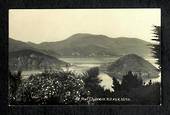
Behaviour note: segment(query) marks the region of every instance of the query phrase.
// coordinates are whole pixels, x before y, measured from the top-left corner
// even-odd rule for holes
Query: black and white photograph
[[[118,9],[114,9],[9,9],[8,14],[9,18],[8,23],[9,28],[8,35],[8,101],[9,105],[161,105],[161,97],[162,99],[161,88],[161,8],[130,8]]]

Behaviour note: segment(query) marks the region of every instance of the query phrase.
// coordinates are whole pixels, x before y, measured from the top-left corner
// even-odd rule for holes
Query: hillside
[[[68,38],[62,41],[54,42],[46,42],[39,44],[33,45],[37,48],[38,47],[41,49],[51,50],[58,53],[62,58],[62,56],[71,57],[88,57],[107,56],[117,56],[126,55],[131,53],[139,55],[143,57],[147,57],[151,55],[151,50],[148,45],[151,43],[135,38],[128,38],[124,37],[116,38],[111,38],[103,35],[99,35],[87,34],[80,33],[71,36]]]
[[[7,46],[9,46],[8,50],[10,51],[8,52],[12,52],[24,50],[32,50],[43,53],[44,54],[57,57],[57,56],[60,55],[55,52],[54,51],[42,48],[39,48],[38,45],[35,44],[30,42],[24,42],[17,40],[15,40],[11,38],[9,38],[9,45]]]
[[[120,79],[122,79],[122,76],[127,74],[128,71],[132,71],[135,75],[136,74],[144,79],[146,79],[158,77],[159,72],[158,72],[157,68],[152,65],[152,64],[145,60],[141,57],[135,54],[131,54],[124,56],[120,58],[119,59],[108,66],[107,71],[114,76]]]
[[[9,69],[12,70],[20,70],[18,69],[27,70],[37,69],[52,68],[56,68],[62,65],[64,65],[67,63],[65,62],[64,62],[55,58],[56,57],[49,56],[40,52],[34,51],[35,50],[25,49],[27,50],[23,50],[11,52],[9,54]]]
[[[15,40],[11,38],[9,38],[8,42],[9,40],[9,52],[20,51],[18,50],[29,49],[33,49],[31,50],[36,49],[32,47],[28,44],[24,42],[17,40]]]
[[[45,42],[38,44],[37,44],[30,42],[23,42],[11,39],[9,39],[9,52],[17,51],[22,50],[29,49],[44,53],[45,54],[56,57],[96,57],[101,56],[99,57],[104,57],[121,56],[133,53],[143,57],[150,57],[151,55],[151,50],[149,46],[147,46],[151,43],[135,38],[120,37],[118,38],[111,38],[104,35],[98,35],[82,33],[78,33],[80,34],[75,34],[66,39],[62,41],[52,42]]]

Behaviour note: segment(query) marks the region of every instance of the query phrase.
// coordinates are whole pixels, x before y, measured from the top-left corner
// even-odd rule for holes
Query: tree
[[[92,68],[88,70],[87,71],[86,73],[88,74],[84,76],[86,76],[84,79],[85,87],[86,91],[90,92],[88,93],[90,94],[85,96],[90,97],[91,97],[95,99],[96,98],[100,98],[108,96],[109,93],[110,95],[110,91],[105,91],[103,86],[102,88],[100,85],[101,81],[98,77],[99,73],[99,68],[97,67],[93,67],[95,68]],[[98,104],[102,103],[102,101],[90,101],[90,104]]]
[[[113,83],[112,87],[114,90],[116,92],[120,90],[120,86],[121,86],[118,80],[114,77],[112,77]]]
[[[152,85],[152,80],[149,80],[149,81],[148,85]]]
[[[156,41],[156,43],[152,44],[152,47],[151,47],[153,55],[154,58],[158,59],[156,63],[157,64],[159,65],[159,71],[161,69],[161,65],[160,67],[161,61],[161,43],[160,45],[161,37],[161,27],[159,26],[154,26],[153,33],[155,38],[151,40]]]
[[[97,67],[93,67],[95,68],[92,68],[88,70],[87,71],[84,79],[85,87],[87,91],[90,91],[90,96],[96,96],[94,97],[99,96],[99,93],[101,89],[101,86],[98,84],[102,81],[98,78],[99,72],[99,68]]]
[[[9,96],[9,100],[11,104],[13,104],[15,100],[15,97],[14,97],[18,88],[21,83],[21,78],[22,80],[21,75],[21,71],[19,71],[15,73],[11,73],[10,69],[9,71],[8,76],[8,89],[9,93],[8,94]]]
[[[122,82],[121,85],[121,89],[124,90],[128,90],[132,88],[136,88],[137,87],[142,86],[143,82],[141,78],[140,80],[137,76],[138,75],[133,75],[133,74],[130,70],[127,75],[123,76]]]

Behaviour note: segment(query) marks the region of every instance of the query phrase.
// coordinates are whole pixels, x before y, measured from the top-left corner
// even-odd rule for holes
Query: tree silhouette
[[[87,96],[89,97],[98,98],[105,97],[111,94],[110,91],[105,91],[103,87],[100,86],[100,82],[102,81],[98,78],[99,72],[99,68],[97,67],[96,67],[89,69],[87,72],[87,74],[84,80],[85,86],[86,91],[88,91],[91,93]],[[91,101],[90,104],[100,104],[104,101],[94,101],[96,102]]]
[[[156,41],[156,43],[151,45],[153,46],[151,47],[153,55],[154,58],[158,59],[156,63],[157,64],[159,65],[159,69],[161,69],[160,65],[161,63],[161,43],[160,45],[161,37],[161,27],[159,26],[154,26],[153,33],[155,38],[151,40]]]
[[[9,98],[9,100],[11,104],[13,104],[15,100],[15,97],[14,97],[18,88],[21,83],[21,73],[23,72],[19,71],[17,72],[12,74],[11,71],[9,71],[8,76],[8,88],[9,94],[8,92]]]
[[[132,88],[135,88],[139,86],[142,86],[143,82],[141,78],[140,80],[137,76],[138,75],[133,75],[133,74],[130,70],[127,75],[123,76],[122,82],[121,85],[121,89],[124,90],[128,90]]]
[[[152,80],[149,80],[148,85],[152,85]]]
[[[113,88],[115,92],[119,91],[121,86],[118,80],[114,77],[112,77],[113,84],[112,87]]]
[[[90,96],[97,96],[100,95],[96,93],[99,93],[100,89],[101,91],[101,86],[98,84],[102,81],[98,78],[99,72],[99,68],[97,67],[93,67],[95,68],[92,68],[88,70],[87,69],[87,74],[85,78],[84,79],[85,87],[87,91],[90,91]]]

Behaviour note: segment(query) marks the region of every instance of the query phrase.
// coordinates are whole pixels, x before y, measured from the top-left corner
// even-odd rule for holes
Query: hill
[[[10,37],[8,41],[9,45],[7,46],[9,46],[8,50],[9,48],[9,52],[20,51],[18,50],[29,49],[33,49],[31,50],[36,49],[32,47],[28,44],[24,42],[17,40],[15,40],[11,38]]]
[[[34,44],[33,48],[34,47],[41,49],[52,50],[53,52],[57,52],[62,58],[62,56],[69,57],[90,57],[107,56],[119,56],[126,55],[131,53],[136,54],[143,57],[147,57],[151,55],[151,50],[148,45],[151,43],[135,38],[120,37],[118,38],[111,38],[104,35],[97,35],[80,33],[71,36],[68,38],[62,41],[52,42],[45,42],[38,44]]]
[[[11,52],[9,54],[9,69],[12,70],[20,70],[18,69],[27,70],[37,69],[52,68],[56,68],[62,65],[68,64],[67,63],[57,59],[57,58],[44,54],[43,53],[28,49],[25,50],[23,50]]]
[[[137,76],[144,78],[142,79],[146,79],[158,77],[159,72],[158,71],[156,67],[155,67],[150,63],[141,57],[135,54],[130,54],[125,56],[124,56],[120,58],[116,61],[111,64],[107,67],[107,71],[114,76],[120,79],[122,79],[122,76],[127,74],[129,72],[127,71],[132,71],[133,73],[139,75]]]
[[[111,38],[104,35],[98,35],[83,33],[79,33],[73,35],[66,39],[61,41],[51,42],[45,42],[38,44],[33,43],[29,42],[23,42],[12,39],[9,39],[9,52],[17,51],[22,50],[29,49],[44,53],[45,54],[56,57],[96,57],[101,56],[99,57],[104,57],[121,56],[133,53],[143,57],[150,57],[151,55],[151,49],[148,45],[151,43],[135,38],[120,37],[118,38]]]
[[[13,52],[23,50],[32,50],[43,53],[44,54],[57,57],[59,55],[57,53],[51,50],[40,48],[35,44],[30,42],[24,42],[17,40],[15,40],[11,38],[9,38],[9,45],[7,46],[9,46],[8,50],[9,52]]]

